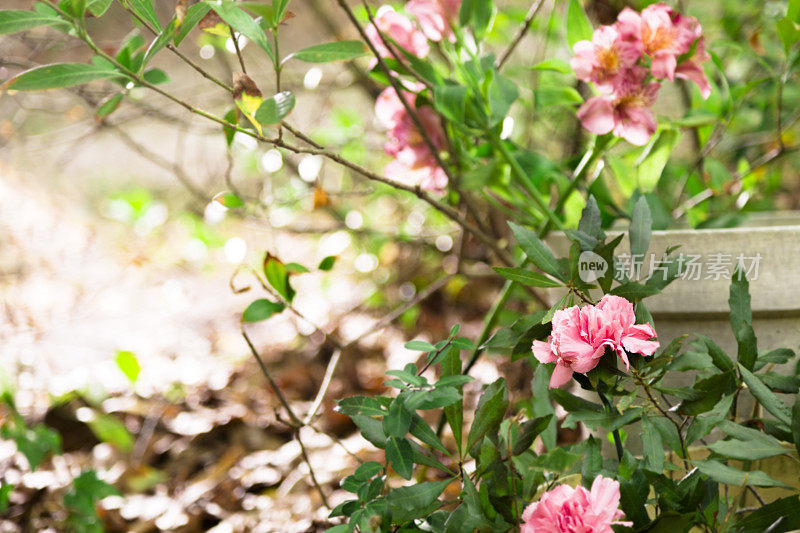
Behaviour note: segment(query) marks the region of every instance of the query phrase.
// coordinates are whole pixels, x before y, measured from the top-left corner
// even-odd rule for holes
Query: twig
[[[536,0],[532,5],[522,25],[519,29],[517,34],[501,56],[497,61],[495,65],[498,71],[502,69],[526,34],[529,30],[538,12],[544,3],[544,0]]]
[[[688,453],[682,432],[682,425],[672,418],[667,411],[665,411],[658,401],[654,397],[647,383],[635,369],[632,369],[632,374],[636,381],[641,385],[652,405],[668,420],[675,426],[677,432],[682,453],[682,460],[684,468],[688,473],[689,467],[687,460],[688,458]]]
[[[314,470],[312,466],[305,447],[299,435],[299,428],[295,432],[295,437],[300,447],[302,455],[309,469],[310,477],[326,508],[331,509],[330,505],[324,492],[316,477]]]
[[[232,26],[228,25],[229,28],[235,51],[243,74],[247,74],[247,71],[238,40],[238,38]]]

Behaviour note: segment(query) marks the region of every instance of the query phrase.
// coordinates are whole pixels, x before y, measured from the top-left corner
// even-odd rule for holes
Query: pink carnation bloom
[[[644,49],[644,53],[650,57],[652,73],[655,78],[674,80],[678,57],[690,51],[692,44],[701,37],[702,31],[697,19],[681,15],[668,6],[661,4],[655,4],[647,7],[639,14],[629,8],[625,8],[618,17],[618,22],[623,33],[639,33]]]
[[[555,312],[552,322],[552,333],[546,342],[535,340],[532,345],[533,355],[542,363],[556,363],[549,385],[550,388],[557,388],[568,382],[574,372],[585,373],[596,367],[607,346],[615,351],[629,369],[628,353],[639,353],[645,356],[652,356],[659,346],[658,342],[652,339],[656,337],[655,331],[649,324],[635,325],[635,314],[631,302],[618,296],[606,294],[596,306],[588,305],[581,309],[577,306]]]
[[[589,98],[579,109],[577,115],[584,128],[593,133],[601,135],[611,132],[616,136],[624,138],[632,144],[641,146],[647,143],[657,129],[657,122],[654,114],[650,107],[655,101],[660,84],[653,81],[644,83],[648,72],[643,67],[635,66],[616,77],[613,93]]]
[[[585,321],[581,319],[583,312],[577,305],[569,308],[555,311],[552,321],[552,332],[547,342],[535,340],[532,345],[533,355],[542,363],[556,363],[549,385],[550,388],[559,388],[571,379],[573,372],[586,373],[597,365],[605,350],[605,346],[593,346],[589,341],[585,328],[580,327]]]
[[[432,41],[440,41],[447,39],[454,43],[455,40],[451,25],[458,15],[460,6],[462,0],[410,0],[406,6],[406,10],[417,19],[424,34]]]
[[[595,307],[600,314],[600,318],[593,324],[587,325],[595,343],[599,341],[612,348],[624,362],[629,371],[629,361],[626,353],[639,353],[645,356],[652,356],[659,347],[659,343],[656,339],[656,332],[650,324],[635,324],[635,315],[632,303],[626,299],[615,295],[605,295]]]
[[[613,533],[612,524],[631,526],[632,522],[622,522],[618,520],[624,517],[624,513],[619,509],[620,497],[619,482],[598,475],[594,480],[590,491],[581,486],[574,488],[568,485],[561,485],[541,496],[538,502],[531,503],[523,512],[521,533]]]
[[[420,185],[424,190],[441,191],[447,186],[447,176],[437,164],[427,144],[400,100],[394,88],[387,88],[379,96],[376,102],[375,111],[377,119],[388,131],[384,151],[395,158],[385,169],[387,177],[407,185]],[[418,117],[430,139],[437,148],[444,146],[445,138],[438,117],[432,108],[425,106],[416,109]],[[414,106],[415,94],[404,91],[404,97],[409,105]]]
[[[636,33],[622,34],[617,25],[599,27],[595,32],[591,41],[586,40],[575,43],[573,49],[575,54],[570,64],[579,80],[595,83],[600,90],[609,90],[615,84],[617,77],[635,65],[642,56],[642,44]]]
[[[424,57],[430,52],[429,44],[424,34],[416,28],[409,18],[395,11],[389,6],[382,6],[377,12],[374,18],[375,24],[370,23],[365,30],[367,36],[381,57],[392,57],[391,53],[384,43],[378,30],[383,34],[389,44],[392,40],[408,52],[418,57]],[[372,67],[378,61],[374,59]]]

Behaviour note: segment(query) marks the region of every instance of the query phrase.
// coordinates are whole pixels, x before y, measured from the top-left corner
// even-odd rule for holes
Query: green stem
[[[623,448],[621,438],[618,429],[614,429],[612,433],[617,455],[619,461],[622,461],[623,455]],[[599,386],[596,391],[602,402],[606,408],[609,413],[614,414],[616,413],[616,409],[612,405],[604,393],[600,391]]]

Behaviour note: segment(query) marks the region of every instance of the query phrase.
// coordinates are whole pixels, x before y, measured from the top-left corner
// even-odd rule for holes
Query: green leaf
[[[135,384],[140,373],[141,368],[136,355],[132,352],[122,350],[124,351],[118,351],[115,357],[115,361],[118,367],[132,384]]]
[[[295,59],[310,63],[326,63],[334,61],[342,61],[351,60],[366,55],[368,51],[364,43],[358,40],[353,40],[349,41],[338,41],[312,46],[289,55],[284,61],[291,59]]]
[[[284,310],[284,304],[277,302],[273,302],[266,299],[260,299],[251,303],[244,312],[242,316],[242,322],[251,323],[262,321],[268,319],[273,315],[279,313]]]
[[[696,334],[697,338],[705,344],[707,351],[716,367],[725,372],[734,368],[733,360],[712,340],[702,335]]]
[[[398,474],[406,480],[410,480],[413,473],[414,459],[414,453],[410,443],[404,438],[397,438],[391,437],[386,441],[385,448],[385,452],[387,460]]]
[[[285,265],[276,257],[268,253],[265,257],[264,264],[264,272],[268,283],[282,298],[291,303],[295,295],[295,291],[291,286],[288,272]]]
[[[157,85],[159,84],[168,82],[169,78],[167,74],[162,70],[158,68],[150,68],[145,71],[142,77],[145,81],[153,85]]]
[[[549,392],[551,397],[567,411],[570,412],[584,411],[605,412],[602,406],[579,397],[561,389],[550,389]]]
[[[460,85],[442,85],[434,88],[433,94],[434,96],[434,107],[446,118],[459,124],[464,122],[466,105],[467,89]]]
[[[101,119],[107,116],[117,109],[117,108],[124,98],[124,94],[120,92],[111,95],[102,101],[95,113],[95,116],[100,119]]]
[[[93,16],[97,18],[101,17],[109,8],[113,1],[114,0],[91,0],[87,3],[87,7]]]
[[[757,430],[745,427],[728,420],[723,420],[717,427],[733,438],[714,442],[707,446],[710,450],[726,458],[746,461],[757,460],[784,454],[788,451],[777,439]]]
[[[382,422],[382,428],[385,434],[390,437],[401,438],[405,437],[409,431],[411,426],[412,414],[405,406],[402,398],[396,398],[389,407],[388,411],[385,415]]]
[[[60,453],[61,447],[61,439],[58,433],[42,424],[37,425],[29,428],[22,417],[18,413],[14,412],[0,429],[0,436],[4,439],[13,440],[16,444],[18,451],[24,455],[32,470],[36,470],[47,456],[51,454]]]
[[[562,282],[556,281],[540,273],[517,267],[510,268],[506,267],[494,267],[495,271],[507,279],[530,286],[539,287],[559,287],[564,286]]]
[[[579,0],[570,0],[567,12],[566,25],[566,36],[570,49],[579,41],[592,39],[593,29],[581,3]]]
[[[540,365],[536,369],[534,373],[534,377],[531,384],[531,389],[534,393],[532,400],[532,415],[539,417],[555,413],[554,408],[550,400],[550,396],[543,391],[548,391],[548,387],[551,371],[546,365]],[[556,447],[557,423],[555,415],[551,420],[549,426],[542,434],[542,440],[547,450],[552,450]]]
[[[585,101],[579,92],[572,87],[566,86],[561,86],[547,85],[536,88],[534,92],[535,101],[537,108],[550,108],[560,106],[565,106],[570,107],[580,105]]]
[[[661,473],[664,467],[665,457],[661,435],[657,427],[651,422],[649,416],[642,416],[642,427],[641,434],[646,467],[653,472]]]
[[[532,67],[530,67],[534,70],[541,70],[552,71],[564,74],[569,74],[572,70],[569,64],[565,61],[558,59],[552,58],[541,61]]]
[[[496,11],[496,7],[493,0],[463,0],[459,13],[459,22],[462,27],[469,27],[478,42],[487,33],[494,20]]]
[[[408,342],[403,346],[407,349],[415,351],[431,352],[436,351],[436,347],[429,343],[425,341],[419,340],[413,340]]]
[[[749,283],[741,268],[738,264],[731,279],[729,302],[731,327],[738,344],[738,361],[749,370],[753,370],[757,356],[756,338],[752,326],[751,298],[749,292]]]
[[[263,125],[274,125],[280,123],[292,110],[296,103],[296,99],[293,93],[285,91],[272,96],[263,102],[255,113],[255,117],[258,122]]]
[[[499,378],[485,389],[480,398],[472,425],[469,432],[467,449],[470,449],[487,434],[496,434],[500,424],[508,406],[508,392],[505,380],[503,378]]]
[[[565,277],[560,268],[558,262],[552,253],[536,234],[533,230],[518,225],[512,222],[508,222],[511,229],[521,248],[536,267],[562,281],[566,281]]]
[[[444,408],[445,417],[452,432],[460,454],[463,444],[462,440],[463,434],[463,400],[461,400]],[[460,377],[462,374],[462,363],[460,357],[460,351],[456,349],[451,349],[446,352],[444,357],[441,362],[441,376],[440,383],[443,379]],[[456,385],[459,392],[463,391],[463,385]]]
[[[273,0],[273,19],[272,17],[273,26],[276,27],[282,22],[285,17],[288,7],[290,0]]]
[[[216,194],[212,199],[212,200],[227,208],[232,209],[243,207],[244,203],[242,199],[236,194],[231,192],[226,191]]]
[[[631,224],[629,230],[629,237],[631,252],[634,258],[643,258],[649,248],[649,244],[652,232],[652,218],[649,205],[643,195],[637,200],[632,213]]]
[[[78,63],[60,63],[36,67],[19,74],[6,84],[6,89],[23,91],[62,88],[83,84],[95,80],[121,76],[119,72],[111,69],[90,64]]]
[[[650,192],[654,190],[668,161],[672,150],[678,142],[680,136],[678,131],[673,129],[666,129],[659,134],[646,146],[644,155],[637,167],[638,184],[642,192]]]
[[[634,302],[660,293],[661,292],[658,288],[653,286],[643,285],[637,282],[629,282],[618,286],[611,290],[610,294],[620,296]]]
[[[357,468],[353,475],[357,479],[361,481],[366,481],[370,479],[376,475],[383,470],[383,466],[379,463],[374,461],[369,461],[364,463]]]
[[[501,75],[495,71],[487,90],[487,97],[490,113],[489,122],[489,126],[493,126],[499,123],[506,117],[511,107],[519,96],[519,89],[517,84],[509,79]]]
[[[800,38],[800,30],[795,22],[794,22],[787,17],[784,17],[777,22],[776,25],[778,35],[784,46],[784,49],[787,55],[788,55],[793,46]]]
[[[606,238],[606,234],[602,229],[602,216],[596,200],[594,196],[590,194],[587,199],[586,205],[582,211],[580,220],[578,224],[578,230],[592,237],[598,241],[602,241]]]
[[[408,486],[400,487],[391,491],[387,498],[390,508],[397,509],[405,511],[404,518],[415,517],[420,513],[428,510],[437,500],[440,495],[451,482],[451,478],[439,481],[433,481],[423,482]]]
[[[318,266],[318,270],[324,271],[328,271],[332,270],[336,260],[336,256],[327,256],[321,260]]]
[[[386,411],[378,400],[372,397],[364,396],[354,396],[338,400],[337,411],[348,416],[358,415],[371,416],[384,416]]]
[[[174,37],[174,44],[177,46],[186,38],[191,31],[206,15],[211,9],[209,5],[204,3],[197,3],[188,8],[183,20],[180,24],[177,32]]]
[[[786,425],[790,426],[792,422],[792,413],[786,406],[758,377],[752,373],[740,363],[737,363],[739,371],[751,394],[762,404],[765,409]]]
[[[415,413],[412,418],[410,433],[415,437],[425,444],[445,454],[449,454],[447,449],[436,434],[424,419]]]
[[[0,482],[0,513],[5,513],[8,511],[10,500],[10,493],[14,490],[14,485],[11,484],[4,481]]]
[[[170,22],[156,37],[149,45],[146,51],[140,68],[144,68],[147,64],[155,55],[166,47],[173,39],[179,26],[177,19],[173,18]]]
[[[205,3],[211,7],[220,17],[224,22],[232,27],[238,32],[246,37],[267,52],[268,56],[274,61],[275,60],[274,51],[266,36],[264,31],[252,17],[237,7],[236,2],[229,0],[205,0]]]
[[[792,409],[791,430],[795,446],[800,456],[800,394],[795,399]]]
[[[530,449],[536,437],[548,428],[553,417],[552,414],[526,421],[522,424],[519,436],[513,446],[512,455],[519,455]]]
[[[739,519],[734,525],[733,530],[739,533],[763,533],[768,531],[772,533],[783,533],[800,529],[800,513],[796,512],[800,504],[797,494],[773,501]]]
[[[134,12],[146,21],[159,32],[161,32],[162,28],[154,9],[153,0],[124,0]]]
[[[61,19],[51,15],[37,12],[24,10],[2,10],[0,13],[0,35],[5,34],[9,34],[23,31],[40,26],[63,23]]]
[[[385,449],[387,445],[387,438],[383,432],[381,422],[368,416],[360,415],[349,415],[361,432],[363,437],[378,448]]]
[[[792,488],[782,482],[774,479],[765,473],[757,470],[746,472],[726,465],[714,460],[709,459],[707,460],[693,460],[692,462],[698,469],[702,473],[708,476],[719,483],[736,486],[742,486],[746,483],[750,485],[764,487],[775,487]]]
[[[125,452],[129,452],[133,449],[134,441],[132,436],[125,426],[119,419],[112,415],[106,414],[98,414],[86,423],[99,440],[112,445],[121,451]]]

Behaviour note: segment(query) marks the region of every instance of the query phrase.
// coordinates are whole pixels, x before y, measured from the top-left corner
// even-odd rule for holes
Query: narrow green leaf
[[[132,10],[152,26],[159,32],[161,32],[162,28],[154,9],[153,0],[123,0],[126,1]]]
[[[385,434],[390,437],[401,438],[405,437],[409,431],[411,426],[412,415],[406,407],[401,397],[395,399],[389,407],[388,411],[385,415],[382,422],[382,428]]]
[[[751,393],[763,406],[766,410],[772,414],[779,420],[785,424],[790,426],[792,422],[792,413],[780,399],[755,375],[740,363],[738,363],[739,372]]]
[[[361,415],[369,417],[374,416],[384,416],[386,411],[378,400],[372,397],[364,396],[354,396],[338,400],[337,411],[348,416]]]
[[[643,285],[637,282],[629,282],[618,286],[611,290],[610,294],[620,296],[634,302],[660,293],[661,292],[658,288],[653,286]]]
[[[442,85],[434,88],[434,107],[446,118],[459,124],[464,121],[466,105],[467,89],[460,85]]]
[[[385,451],[387,460],[398,474],[405,479],[410,480],[413,473],[414,459],[414,453],[410,443],[405,438],[398,438],[390,437],[385,444]]]
[[[750,485],[764,487],[775,487],[792,488],[781,481],[773,479],[765,473],[757,470],[746,472],[726,465],[714,460],[693,460],[692,462],[698,469],[702,473],[708,476],[715,481],[728,485],[741,486],[746,483]]]
[[[565,277],[560,268],[558,262],[552,253],[536,234],[533,230],[518,225],[512,222],[509,222],[512,231],[520,246],[525,253],[539,269],[563,281],[566,281]]]
[[[36,67],[19,74],[6,84],[7,88],[12,90],[27,91],[60,88],[64,88],[87,83],[94,80],[119,77],[120,73],[114,70],[90,64],[78,63],[60,63]]]
[[[667,129],[656,135],[646,147],[644,156],[637,167],[637,175],[640,191],[647,193],[652,192],[658,183],[669,159],[671,152],[678,142],[680,135],[678,131],[673,129]]]
[[[460,455],[463,444],[463,400],[461,400],[444,408],[445,417],[450,427]],[[442,377],[440,381],[449,378],[456,378],[462,375],[462,362],[460,358],[460,351],[456,349],[448,350],[441,362],[441,367]],[[463,389],[463,385],[455,385],[460,393]]]
[[[645,414],[642,418],[642,429],[641,433],[643,446],[643,451],[646,462],[647,468],[654,472],[661,473],[663,470],[665,460],[665,456],[660,432]]]
[[[102,16],[108,9],[114,0],[90,0],[87,4],[88,9],[94,17],[98,18]]]
[[[290,283],[289,274],[284,263],[271,254],[266,254],[264,262],[264,272],[269,285],[283,298],[288,302],[292,302],[295,296],[295,292]]]
[[[517,267],[510,268],[506,267],[494,267],[495,271],[507,279],[524,284],[529,286],[551,288],[552,287],[559,287],[564,286],[562,282],[556,281],[540,273]]]
[[[145,67],[150,60],[159,52],[165,48],[173,39],[179,26],[177,19],[173,18],[170,22],[156,37],[149,45],[145,53],[140,69]]]
[[[588,18],[580,1],[578,0],[570,0],[567,12],[566,25],[566,36],[570,49],[579,41],[592,39],[593,30]]]
[[[505,380],[500,378],[488,386],[484,391],[480,398],[473,422],[469,432],[467,450],[471,449],[474,445],[488,433],[496,433],[508,406],[508,392]]]
[[[101,119],[107,116],[117,109],[117,108],[124,98],[124,94],[120,92],[111,95],[102,101],[95,113],[95,116],[100,119]]]
[[[38,12],[23,10],[2,10],[0,13],[0,35],[20,32],[40,26],[58,24],[64,21],[54,16]]]
[[[428,509],[438,498],[452,480],[446,479],[439,481],[433,481],[423,482],[408,486],[398,488],[391,491],[387,497],[390,507],[404,510],[411,513]]]
[[[436,347],[429,343],[425,341],[419,340],[413,340],[408,342],[404,346],[405,348],[410,350],[417,351],[429,352],[436,351]]]
[[[641,196],[637,201],[633,209],[629,234],[631,253],[637,260],[644,257],[648,249],[652,231],[652,224],[653,222],[649,206],[644,196]]]
[[[737,265],[731,280],[729,300],[731,326],[739,348],[738,361],[749,370],[753,369],[757,355],[756,340],[752,325],[751,298],[749,292],[749,282],[741,269],[741,265]]]
[[[513,446],[512,455],[519,455],[530,449],[537,436],[547,429],[554,415],[547,415],[526,421],[522,424],[519,436]]]
[[[733,530],[739,533],[763,533],[768,531],[772,533],[780,533],[800,530],[800,513],[796,512],[800,504],[797,494],[773,501],[739,519],[733,526]]]
[[[223,20],[227,24],[256,44],[267,52],[268,56],[274,61],[275,59],[273,47],[268,40],[264,31],[252,17],[243,11],[232,0],[205,0],[205,3],[211,7]]]
[[[188,8],[183,20],[180,24],[179,28],[174,37],[174,44],[177,46],[186,38],[191,31],[206,15],[211,9],[209,5],[204,3],[197,3]]]
[[[349,41],[338,41],[312,46],[290,54],[284,61],[291,59],[295,59],[310,63],[326,63],[336,61],[345,61],[354,59],[366,55],[368,52],[364,42],[357,40]]]
[[[260,299],[251,303],[244,312],[242,318],[242,322],[251,323],[262,321],[268,319],[273,315],[279,313],[284,310],[284,304],[277,302],[273,302],[266,299]]]
[[[532,67],[530,67],[534,70],[543,70],[552,71],[564,74],[569,74],[572,70],[569,64],[565,61],[558,59],[552,58],[541,61]]]

